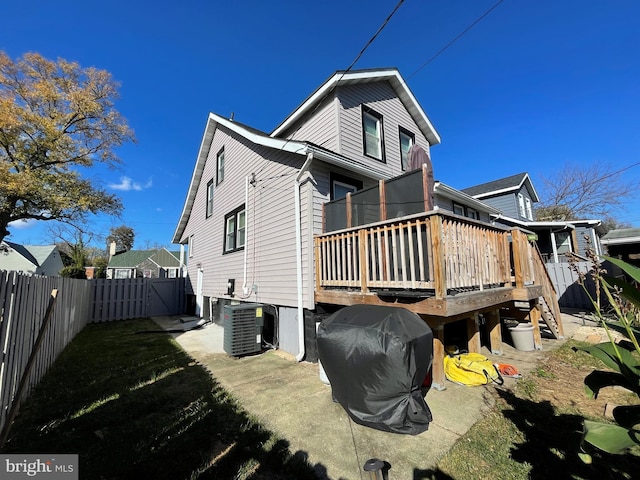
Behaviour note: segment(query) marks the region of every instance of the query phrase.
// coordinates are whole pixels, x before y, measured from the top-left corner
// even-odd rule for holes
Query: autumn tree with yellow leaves
[[[83,68],[76,63],[61,59],[51,61],[36,53],[28,53],[14,62],[6,53],[0,51],[0,241],[9,234],[8,227],[11,222],[22,220],[57,220],[73,224],[85,221],[88,215],[97,213],[118,214],[122,208],[121,200],[101,188],[96,182],[82,177],[79,170],[100,163],[113,167],[120,162],[114,151],[126,142],[134,141],[134,136],[126,121],[114,107],[118,85],[112,78],[109,72],[91,67]]]

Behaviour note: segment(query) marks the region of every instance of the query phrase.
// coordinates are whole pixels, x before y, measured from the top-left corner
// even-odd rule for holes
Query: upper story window
[[[245,206],[243,205],[225,216],[225,237],[224,254],[243,249],[245,245],[246,219],[245,210]]]
[[[403,171],[407,170],[409,157],[409,152],[410,148],[414,145],[415,141],[415,135],[407,130],[399,126],[399,137],[400,147],[401,163],[401,167]]]
[[[519,193],[518,196],[518,201],[519,213],[521,217],[526,218],[528,218],[526,216],[525,203],[523,194]]]
[[[453,203],[453,213],[457,215],[463,216],[465,215],[465,211],[464,206],[456,203]]]
[[[476,210],[471,208],[467,208],[467,214],[466,216],[473,219],[478,220],[480,219],[479,214],[480,213]]]
[[[532,205],[532,203],[530,199],[529,198],[525,198],[526,214],[528,215],[526,215],[529,220],[533,220]]]
[[[207,188],[206,209],[206,218],[210,217],[212,215],[213,209],[213,195],[214,191],[213,180],[212,178],[207,184]]]
[[[377,159],[377,160],[384,161],[384,147],[382,123],[382,115],[363,105],[362,108],[363,135],[363,139],[364,155]]]
[[[219,185],[224,179],[225,156],[224,147],[218,152],[217,157],[217,168],[216,185]]]

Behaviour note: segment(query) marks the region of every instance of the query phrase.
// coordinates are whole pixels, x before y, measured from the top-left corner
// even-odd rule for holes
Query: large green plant
[[[605,256],[599,257],[620,268],[631,281],[610,276],[601,266],[598,258],[592,255],[594,262],[593,274],[596,289],[594,298],[581,282],[594,307],[594,314],[608,335],[609,341],[595,345],[574,348],[588,353],[602,361],[610,370],[594,370],[584,380],[586,394],[595,399],[603,388],[616,386],[625,388],[640,397],[640,353],[638,321],[640,310],[640,291],[634,284],[640,284],[640,269],[620,260]],[[619,454],[640,443],[640,404],[628,406],[616,406],[611,413],[616,423],[597,422],[585,420],[584,425],[583,447],[585,442],[607,453]],[[591,456],[583,449],[579,454],[584,463],[591,463]],[[620,332],[626,339],[616,343],[611,331]]]

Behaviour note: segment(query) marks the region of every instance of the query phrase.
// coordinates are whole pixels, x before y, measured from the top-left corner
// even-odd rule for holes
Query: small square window
[[[224,147],[223,147],[217,155],[217,168],[216,185],[219,185],[224,179],[225,156]]]
[[[464,206],[456,203],[454,203],[453,206],[453,213],[457,215],[464,216],[465,214],[465,210]]]
[[[193,257],[194,253],[194,235],[190,235],[188,238],[188,253],[189,257]]]
[[[467,208],[467,217],[470,218],[474,219],[479,220],[479,214],[477,210],[471,208]]]
[[[245,245],[246,237],[246,219],[245,208],[244,205],[225,216],[225,235],[224,254],[243,249]]]
[[[384,144],[383,139],[382,116],[368,107],[362,106],[363,137],[364,155],[377,159],[377,160],[384,161]]]
[[[415,141],[415,137],[412,133],[405,129],[400,126],[399,135],[400,147],[401,163],[401,167],[404,172],[408,168],[409,152],[410,148],[414,145]]]

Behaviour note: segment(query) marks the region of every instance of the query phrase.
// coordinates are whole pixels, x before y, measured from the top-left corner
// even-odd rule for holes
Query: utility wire
[[[478,23],[482,20],[501,4],[505,0],[500,0],[485,12],[471,24],[455,37],[435,54],[424,63],[415,71],[407,77],[407,80],[411,78],[430,63],[463,36],[472,28]]]
[[[355,65],[369,47],[375,40],[398,10],[405,0],[400,0],[378,29],[369,40],[346,70],[342,72],[340,77],[330,90],[326,92],[324,96],[317,102],[315,107],[311,114],[313,115],[317,110],[325,99],[332,93],[336,86],[342,79]],[[283,145],[280,150],[284,149],[284,148],[295,134],[302,127],[301,123],[293,133],[291,133]],[[267,164],[266,162],[256,174],[260,174]]]

